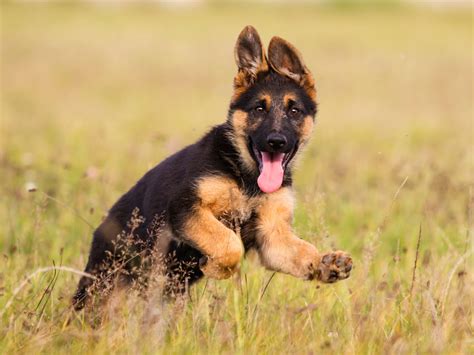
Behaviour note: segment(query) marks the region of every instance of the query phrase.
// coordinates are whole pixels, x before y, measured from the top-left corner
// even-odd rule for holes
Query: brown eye
[[[293,107],[293,108],[290,109],[290,113],[293,115],[295,115],[299,113],[301,111],[299,110],[298,109]]]
[[[264,108],[261,106],[257,106],[255,109],[255,111],[259,113],[263,113],[264,112]]]

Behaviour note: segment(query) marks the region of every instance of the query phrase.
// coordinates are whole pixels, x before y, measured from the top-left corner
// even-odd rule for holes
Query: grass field
[[[38,5],[17,5],[2,3],[0,174],[0,353],[236,353],[370,354],[389,353],[474,353],[472,305],[474,298],[472,241],[474,196],[473,125],[472,15],[470,10],[399,7],[259,6],[214,5],[180,9],[148,6]],[[70,271],[40,272],[23,284],[25,278],[43,267],[63,265],[81,271],[85,265],[92,231],[115,200],[153,165],[201,136],[210,126],[224,121],[234,76],[233,46],[238,33],[247,23],[256,26],[267,45],[272,35],[280,35],[297,45],[316,77],[320,106],[316,132],[297,170],[295,188],[298,200],[295,223],[297,233],[323,250],[338,248],[351,252],[356,266],[349,280],[333,285],[320,285],[265,271],[251,255],[244,261],[239,275],[229,281],[203,281],[192,289],[190,299],[180,305],[166,306],[132,296],[117,299],[101,326],[91,327],[82,314],[70,315],[69,302],[79,276]],[[36,192],[26,191],[35,184]]]

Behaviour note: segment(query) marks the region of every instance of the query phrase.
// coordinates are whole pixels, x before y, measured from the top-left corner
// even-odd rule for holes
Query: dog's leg
[[[200,268],[206,276],[217,279],[223,279],[228,278],[235,272],[244,253],[244,248],[241,240],[237,235],[218,220],[214,215],[210,209],[203,207],[198,207],[184,224],[184,232],[186,239],[204,255],[200,262]]]
[[[199,261],[203,256],[201,252],[185,243],[174,240],[169,240],[168,252],[163,261],[166,267],[165,271],[167,276],[167,280],[164,286],[164,293],[165,299],[174,299],[183,295],[188,291],[190,286],[201,278],[204,275],[199,267]]]
[[[265,196],[263,202],[258,210],[257,235],[256,235],[259,254],[262,263],[269,269],[289,274],[303,279],[317,279],[323,282],[329,283],[348,278],[352,267],[352,259],[347,253],[339,251],[320,254],[313,245],[295,236],[291,228],[293,208],[293,197],[290,189],[286,188]]]
[[[107,271],[110,271],[113,261],[114,242],[122,229],[109,216],[97,229],[94,233],[93,240],[87,265],[86,264],[85,272],[94,276],[95,280],[85,275],[80,279],[77,290],[73,298],[72,302],[75,309],[79,310],[85,307],[92,293],[102,294],[105,289],[110,288],[111,283],[107,276]]]
[[[203,255],[200,261],[200,268],[206,276],[217,279],[229,278],[235,272],[244,253],[243,243],[238,235],[218,220],[218,216],[224,216],[242,208],[244,199],[235,181],[223,176],[209,175],[197,180],[195,194],[196,200],[192,206],[186,206],[181,203],[176,202],[170,205],[170,224],[177,236],[181,236],[185,242],[200,251]]]

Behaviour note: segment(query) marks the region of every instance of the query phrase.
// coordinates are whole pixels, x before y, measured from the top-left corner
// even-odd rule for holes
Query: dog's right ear
[[[234,88],[237,92],[241,92],[254,82],[259,72],[268,70],[268,66],[261,40],[255,28],[249,25],[242,30],[237,40],[234,52],[236,63],[238,67],[238,72],[234,80]]]
[[[270,66],[278,73],[292,79],[301,85],[312,99],[315,100],[316,96],[316,91],[312,74],[305,65],[302,57],[300,53],[292,44],[281,38],[276,36],[271,39],[268,50],[268,58]]]

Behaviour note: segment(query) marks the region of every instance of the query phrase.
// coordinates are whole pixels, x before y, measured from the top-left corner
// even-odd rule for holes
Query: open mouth
[[[289,153],[279,153],[260,151],[251,141],[250,144],[254,158],[258,163],[260,174],[257,180],[258,185],[261,190],[266,193],[270,193],[278,190],[282,185],[284,176],[284,172],[288,164],[294,156],[297,150],[297,144]]]

